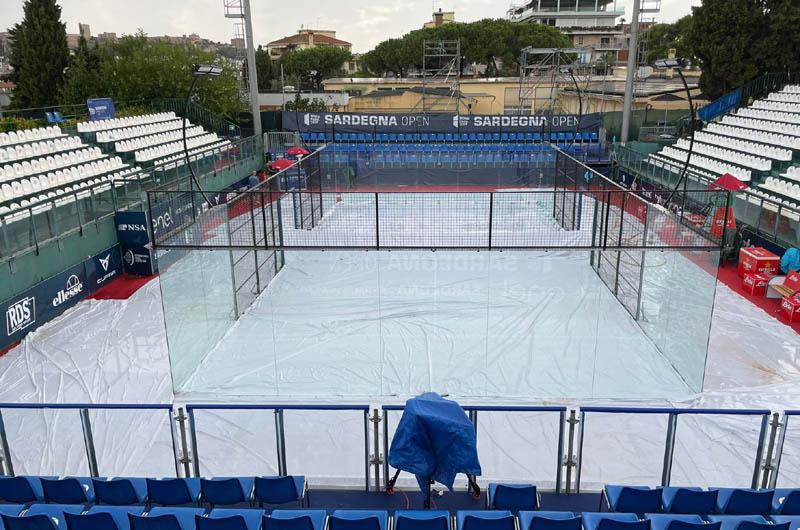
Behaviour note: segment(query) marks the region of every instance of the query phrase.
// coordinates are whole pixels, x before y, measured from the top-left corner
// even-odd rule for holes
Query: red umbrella
[[[708,185],[708,190],[723,189],[735,192],[743,190],[749,187],[731,174],[725,174],[714,182]]]
[[[270,168],[277,171],[281,171],[295,164],[297,162],[292,160],[286,159],[278,159],[270,163]]]
[[[310,154],[310,152],[302,147],[295,146],[293,147],[292,147],[287,150],[287,154],[290,155],[295,156],[302,155],[304,156]]]

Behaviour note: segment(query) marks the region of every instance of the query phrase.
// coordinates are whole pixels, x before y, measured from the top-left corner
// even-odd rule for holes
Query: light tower
[[[247,82],[249,100],[253,119],[254,135],[258,137],[260,143],[263,136],[260,115],[260,106],[258,100],[259,93],[258,88],[257,72],[255,58],[255,46],[253,36],[252,15],[250,5],[250,0],[224,0],[225,18],[238,19],[242,21],[238,24],[244,24],[244,31],[246,52],[247,74]]]

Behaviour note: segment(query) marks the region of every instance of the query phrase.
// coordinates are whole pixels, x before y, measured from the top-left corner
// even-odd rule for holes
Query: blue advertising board
[[[56,317],[121,274],[120,250],[117,245],[89,258],[83,262],[39,283],[26,291],[0,304],[0,314],[4,315],[4,325],[0,331],[0,350],[17,342],[40,326]]]
[[[129,211],[121,212],[119,211],[115,213],[115,222],[118,242],[123,244],[146,245],[150,242],[146,215],[144,212],[134,211]]]
[[[152,250],[143,245],[129,244],[122,244],[122,259],[126,273],[138,276],[149,276],[154,274],[156,270],[155,262],[153,258]]]
[[[90,121],[102,120],[115,118],[115,109],[113,101],[111,98],[96,98],[94,99],[88,99],[87,104]]]
[[[725,95],[699,110],[698,115],[700,119],[706,122],[712,121],[715,118],[737,107],[742,102],[743,91],[741,87]]]

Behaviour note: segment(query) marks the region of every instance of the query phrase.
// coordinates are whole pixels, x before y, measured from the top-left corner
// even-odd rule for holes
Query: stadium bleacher
[[[777,489],[665,487],[606,485],[601,494],[601,505],[595,510],[569,509],[558,511],[541,510],[539,495],[534,484],[490,483],[486,496],[486,509],[424,510],[387,510],[385,506],[341,509],[328,503],[316,509],[311,508],[305,480],[302,476],[156,479],[71,477],[63,478],[23,476],[19,477],[0,477],[0,503],[0,524],[2,530],[125,530],[134,529],[165,530],[448,530],[661,530],[742,529],[759,530],[796,529],[800,524],[800,489]],[[280,507],[293,502],[292,510]]]

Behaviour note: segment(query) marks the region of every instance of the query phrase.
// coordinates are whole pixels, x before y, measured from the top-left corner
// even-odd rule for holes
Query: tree
[[[342,70],[343,63],[352,59],[351,52],[341,48],[330,46],[319,46],[286,53],[281,59],[286,74],[300,76],[302,87],[320,91],[324,79],[331,77]]]
[[[767,59],[770,54],[765,55],[760,45],[769,35],[768,18],[765,13],[763,0],[704,0],[702,6],[694,9],[692,21],[687,44],[699,62],[703,72],[699,83],[703,93],[712,97],[718,97],[731,90],[746,83],[768,69]]]
[[[67,69],[65,82],[60,95],[61,102],[65,104],[85,101],[90,98],[102,96],[103,85],[99,72],[101,61],[96,49],[89,47],[82,35],[79,40],[79,45],[77,51],[71,59],[69,68]]]
[[[255,58],[259,91],[269,92],[274,78],[273,63],[268,51],[259,46],[255,53]],[[243,68],[244,72],[247,73],[247,61],[245,61]]]
[[[286,104],[286,111],[293,111],[316,112],[324,112],[328,110],[327,107],[323,101],[316,98],[313,99],[301,98],[300,93],[297,93],[292,101],[288,101]]]
[[[55,0],[26,0],[23,6],[24,17],[22,21],[9,29],[9,37],[11,44],[11,51],[9,61],[13,69],[10,79],[16,84],[13,97],[13,105],[18,108],[49,106],[57,103],[65,78],[65,70],[69,64],[69,52],[67,44],[65,24],[61,22],[61,9]]]
[[[677,57],[691,59],[694,55],[689,45],[688,37],[691,30],[693,19],[691,13],[671,24],[655,24],[648,32],[648,45],[647,62],[651,63],[659,59],[668,57],[669,49],[675,49]]]
[[[800,71],[800,56],[798,52],[800,48],[800,33],[797,29],[800,25],[800,3],[795,0],[765,0],[765,8],[767,23],[767,37],[760,41],[758,49],[758,55],[766,58],[769,70],[795,73]]]

